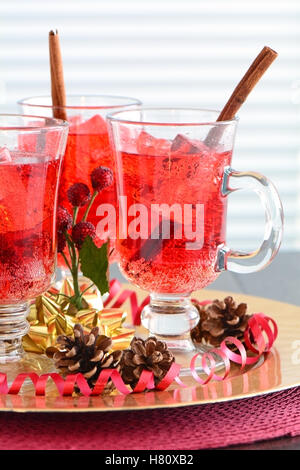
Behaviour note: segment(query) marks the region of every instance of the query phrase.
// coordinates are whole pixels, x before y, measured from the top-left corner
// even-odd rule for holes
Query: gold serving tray
[[[267,299],[239,294],[232,294],[238,302],[247,302],[249,313],[262,312],[272,317],[278,324],[279,334],[274,346],[265,359],[261,359],[257,365],[240,374],[239,367],[233,365],[231,376],[222,382],[211,382],[205,386],[201,386],[190,377],[184,377],[183,381],[189,386],[185,389],[178,386],[175,382],[165,391],[153,391],[125,396],[117,394],[95,397],[60,397],[52,386],[46,397],[39,397],[32,394],[12,395],[0,395],[0,411],[29,412],[89,412],[135,410],[174,407],[220,402],[250,397],[282,390],[300,385],[300,307]],[[200,300],[213,299],[217,298],[221,299],[230,294],[226,292],[210,290],[202,290],[192,296]],[[147,293],[135,288],[140,302]]]

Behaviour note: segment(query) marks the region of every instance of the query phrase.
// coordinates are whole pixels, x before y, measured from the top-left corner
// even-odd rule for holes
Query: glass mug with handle
[[[276,189],[268,179],[259,173],[235,171],[230,167],[237,123],[236,119],[224,122],[216,122],[218,112],[198,109],[166,108],[143,108],[112,113],[108,117],[116,163],[117,190],[119,201],[119,218],[116,230],[116,245],[120,267],[127,279],[140,288],[150,292],[151,301],[142,311],[142,324],[154,335],[166,341],[176,354],[181,356],[179,362],[184,362],[185,355],[195,349],[190,336],[190,330],[199,322],[199,313],[190,300],[191,293],[210,284],[225,270],[240,273],[252,273],[266,267],[277,253],[282,238],[283,218],[282,206]],[[228,196],[238,189],[251,189],[258,194],[265,211],[265,230],[263,243],[256,251],[246,253],[231,249],[226,243],[226,216]]]

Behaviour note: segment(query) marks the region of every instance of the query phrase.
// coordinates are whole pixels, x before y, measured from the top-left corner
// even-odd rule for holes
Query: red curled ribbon
[[[30,379],[34,386],[36,395],[41,396],[46,396],[46,385],[49,378],[51,378],[57,387],[58,393],[62,396],[71,396],[76,387],[84,397],[101,395],[108,381],[111,380],[119,392],[124,395],[132,393],[137,393],[156,388],[160,390],[165,390],[173,381],[178,374],[181,367],[177,364],[173,363],[167,374],[155,388],[153,373],[147,370],[143,370],[137,384],[131,392],[123,381],[119,372],[115,369],[106,369],[101,372],[93,389],[90,388],[85,378],[81,373],[69,375],[64,379],[57,373],[52,373],[39,375],[35,373],[19,373],[9,388],[6,374],[0,372],[0,394],[6,395],[11,394],[15,395],[19,393],[25,380]]]
[[[117,279],[113,279],[110,283],[110,287],[109,296],[104,303],[104,307],[114,300],[114,303],[109,307],[114,308],[120,308],[129,298],[131,309],[132,321],[133,325],[137,326],[141,324],[141,313],[143,309],[150,301],[150,297],[148,295],[139,306],[136,292],[129,289],[124,289],[116,300],[114,298],[119,294],[122,289],[122,285]]]
[[[208,377],[204,380],[196,373],[196,359],[202,353],[198,353],[192,358],[190,366],[192,375],[195,380],[203,386],[213,379],[219,381],[226,379],[230,371],[230,362],[239,364],[242,371],[246,365],[251,365],[257,362],[262,355],[269,352],[273,345],[278,335],[278,330],[276,322],[271,318],[261,313],[256,313],[249,319],[247,328],[244,334],[244,338],[247,348],[255,354],[255,356],[247,356],[247,352],[245,347],[240,340],[234,337],[228,337],[223,340],[219,348],[213,349],[202,355],[202,367]],[[215,374],[216,364],[213,354],[219,355],[224,360],[224,373],[222,377]],[[239,354],[228,348],[227,343],[235,344]],[[210,362],[210,367],[207,363],[208,359]],[[269,324],[274,328],[272,329]]]

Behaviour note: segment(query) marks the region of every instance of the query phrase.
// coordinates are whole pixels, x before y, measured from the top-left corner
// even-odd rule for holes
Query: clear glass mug
[[[169,347],[182,354],[195,349],[190,337],[190,330],[199,322],[199,313],[190,300],[191,292],[205,287],[215,280],[223,270],[239,273],[252,273],[267,266],[277,253],[282,238],[283,220],[282,206],[276,189],[266,177],[256,172],[240,172],[230,168],[237,121],[216,122],[218,112],[198,109],[166,108],[142,108],[134,110],[126,110],[108,115],[111,137],[115,154],[117,189],[119,201],[119,222],[116,228],[116,247],[120,267],[126,278],[139,287],[150,292],[151,302],[142,311],[142,323],[152,335],[158,336],[168,342]],[[265,211],[265,228],[264,239],[260,247],[254,252],[241,252],[228,247],[226,243],[226,214],[228,197],[234,190],[251,189],[258,194]]]
[[[68,95],[65,110],[70,127],[59,188],[59,204],[73,211],[67,197],[67,191],[70,186],[78,181],[84,183],[91,189],[90,175],[95,167],[104,166],[114,169],[114,163],[109,140],[106,119],[107,113],[130,107],[140,105],[140,101],[133,98],[119,96],[101,95]],[[54,111],[51,96],[39,96],[22,99],[18,103],[22,113],[46,116],[52,116]],[[116,191],[115,184],[103,190],[97,197],[89,213],[88,220],[94,224],[96,228],[101,219],[97,212],[98,204],[105,203],[116,205]],[[59,255],[58,262],[60,267],[65,268],[63,257]],[[78,221],[83,215],[85,208],[80,208],[78,216]],[[101,245],[100,232],[96,241]],[[111,261],[115,260],[113,255]]]
[[[40,370],[41,363],[47,364],[48,358],[39,358],[36,354],[27,361],[22,346],[22,338],[30,328],[26,318],[29,311],[29,302],[47,290],[53,282],[56,264],[56,213],[58,184],[62,159],[66,147],[68,124],[61,120],[41,117],[20,115],[0,115],[0,283],[0,355],[1,371],[5,372],[3,364],[7,364],[9,375],[14,377],[16,373],[28,370]]]

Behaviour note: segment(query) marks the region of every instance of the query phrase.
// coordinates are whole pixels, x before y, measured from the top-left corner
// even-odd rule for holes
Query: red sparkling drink
[[[107,125],[104,119],[99,115],[95,115],[89,120],[76,124],[76,117],[72,117],[68,138],[66,151],[64,157],[59,189],[59,204],[68,209],[72,214],[72,207],[67,198],[67,191],[73,184],[78,182],[85,183],[93,194],[90,176],[93,170],[99,166],[106,166],[114,171],[114,162],[110,145]],[[97,215],[97,209],[100,204],[105,203],[109,203],[116,207],[116,189],[114,180],[112,185],[102,191],[96,198],[89,212],[88,219],[96,228],[100,219]],[[97,246],[101,246],[104,241],[99,232],[95,240]],[[84,214],[86,207],[79,209],[77,220],[81,220]],[[60,266],[65,266],[64,258],[58,254],[58,262]],[[113,247],[113,241],[109,244]],[[111,261],[115,261],[112,256]]]
[[[72,208],[67,198],[67,191],[71,185],[77,182],[85,183],[90,189],[91,193],[94,191],[91,185],[90,176],[93,170],[100,165],[108,167],[114,171],[114,162],[110,145],[107,126],[105,121],[100,115],[96,115],[87,121],[75,126],[71,124],[68,137],[67,146],[64,158],[59,189],[59,203],[71,211]],[[110,203],[116,206],[116,197],[115,182],[108,188],[103,190],[97,197],[89,213],[88,219],[96,226],[99,220],[96,214],[97,207],[102,203]],[[84,213],[85,207],[80,209],[79,214],[79,220]]]
[[[0,304],[12,304],[34,298],[49,287],[54,274],[56,241],[55,236],[55,215],[54,211],[56,196],[56,189],[59,170],[60,160],[20,151],[10,153],[11,161],[0,162]]]
[[[137,107],[141,104],[139,100],[128,97],[104,95],[68,95],[66,99],[67,103],[65,110],[70,127],[67,146],[64,158],[59,195],[59,204],[65,206],[70,212],[72,209],[67,198],[67,191],[72,184],[80,182],[87,184],[91,190],[90,175],[93,170],[99,166],[105,166],[114,170],[114,162],[109,141],[106,117],[108,113],[130,107]],[[39,116],[52,116],[54,112],[50,95],[24,99],[19,102],[23,112]],[[116,207],[115,183],[108,188],[103,190],[95,200],[89,213],[88,220],[95,225],[96,229],[99,222],[103,219],[103,215],[97,215],[97,208],[99,204],[106,203],[112,204]],[[105,238],[99,229],[95,241],[98,247],[111,236],[109,232]],[[65,269],[65,262],[59,254],[57,263]],[[77,220],[79,221],[84,213],[85,207],[80,209]],[[114,262],[115,250],[109,260]],[[110,251],[114,246],[113,240],[111,241]]]
[[[214,152],[199,141],[190,141],[180,134],[172,142],[162,139],[155,139],[143,131],[137,141],[137,153],[120,152],[118,156],[118,165],[122,172],[122,194],[127,195],[127,209],[136,204],[141,204],[147,208],[147,215],[141,221],[147,228],[143,238],[132,239],[133,216],[127,216],[123,210],[121,224],[127,223],[127,238],[119,232],[117,243],[120,267],[128,279],[141,288],[156,293],[177,293],[190,292],[206,286],[216,279],[218,275],[215,269],[218,247],[225,242],[226,199],[221,193],[221,185],[225,166],[230,164],[231,152]],[[155,219],[159,221],[156,227],[151,224],[151,210],[157,211],[157,204],[165,204],[169,207],[176,204],[178,210],[167,214],[161,213]],[[188,243],[195,242],[196,238],[187,237],[184,228],[190,228],[187,233],[203,232],[201,241],[190,250]],[[169,236],[164,237],[162,231],[163,224],[170,225]],[[201,207],[201,220],[198,227],[196,212]],[[153,232],[159,233],[153,238]],[[185,208],[189,205],[189,211]]]

